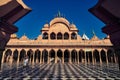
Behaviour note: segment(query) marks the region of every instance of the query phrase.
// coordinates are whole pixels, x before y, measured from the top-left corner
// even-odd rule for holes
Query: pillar
[[[47,63],[50,63],[49,52],[48,53],[48,57],[47,55],[48,59]]]
[[[77,52],[77,61],[79,65],[79,52]]]
[[[64,65],[64,51],[62,54],[62,62]]]
[[[3,50],[5,49],[0,49],[0,70],[2,70],[4,62],[4,56],[6,51]]]
[[[18,53],[17,62],[17,66],[19,66],[20,56],[20,51],[18,49]]]
[[[57,52],[55,50],[55,63],[57,63]]]
[[[13,61],[13,50],[12,53],[10,57],[10,65],[12,65]]]
[[[99,50],[99,55],[100,61],[100,65],[102,65],[102,63],[101,54]]]
[[[107,51],[105,51],[106,57],[106,62],[108,66],[108,58]]]
[[[116,64],[117,62],[117,61],[115,53],[114,54],[114,60]]]
[[[35,58],[35,51],[33,51],[33,55],[32,64],[34,64]]]
[[[42,52],[39,54],[41,54],[40,57],[40,65],[42,62]]]
[[[94,54],[92,50],[92,64],[94,65],[95,64],[94,59]]]
[[[71,50],[69,53],[69,63],[71,63]]]
[[[87,61],[86,58],[87,60],[86,55],[86,50],[84,54],[85,56],[85,64],[87,64]]]

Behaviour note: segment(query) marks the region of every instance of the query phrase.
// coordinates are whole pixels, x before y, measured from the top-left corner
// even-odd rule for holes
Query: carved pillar
[[[86,50],[84,54],[85,56],[85,64],[87,64],[86,52]]]
[[[32,64],[34,64],[35,58],[35,52],[34,50],[32,54],[33,54]]]
[[[13,61],[13,49],[12,52],[10,56],[10,65],[12,65]]]
[[[71,63],[71,50],[69,53],[69,63]]]

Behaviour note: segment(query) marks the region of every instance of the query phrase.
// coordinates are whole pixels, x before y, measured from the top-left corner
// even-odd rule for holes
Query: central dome
[[[68,20],[64,19],[66,18],[61,17],[58,17],[54,18],[52,21],[51,19],[50,26],[51,26],[56,23],[62,23],[68,26],[69,26],[70,22],[69,24]]]

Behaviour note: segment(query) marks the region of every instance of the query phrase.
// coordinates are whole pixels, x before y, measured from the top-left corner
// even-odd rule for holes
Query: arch
[[[55,62],[55,50],[51,49],[49,53],[50,55],[50,62]]]
[[[65,32],[64,35],[64,39],[67,40],[69,39],[69,35],[68,32]]]
[[[100,62],[99,52],[96,48],[93,52],[94,56],[95,62]]]
[[[17,62],[18,56],[18,50],[16,49],[13,53],[13,62]]]
[[[53,31],[50,35],[50,39],[52,40],[56,39],[56,35]]]
[[[31,61],[32,63],[33,57],[33,53],[32,49],[31,49],[27,51],[27,55],[30,62]]]
[[[75,39],[76,41],[77,37],[77,35],[74,31],[72,34],[71,32],[71,39]]]
[[[48,34],[49,33],[45,32],[44,31],[42,39],[48,39]]]
[[[100,53],[101,53],[101,58],[103,62],[106,62],[106,54],[104,50],[102,49]]]
[[[78,57],[77,52],[75,49],[71,51],[71,56],[70,56],[72,60],[70,61],[75,62],[77,61],[77,55]]]
[[[113,62],[113,58],[114,54],[112,49],[109,49],[107,50],[108,62]]]
[[[70,51],[66,49],[64,52],[64,62],[69,62],[69,57]]]
[[[10,61],[10,57],[12,54],[12,50],[11,49],[7,49],[6,53],[5,51],[4,62],[9,62]]]
[[[60,62],[61,62],[62,58],[63,54],[62,56],[62,50],[60,48],[57,52],[57,56]]]
[[[19,55],[20,59],[19,61],[23,61],[23,59],[24,59],[26,55],[26,52],[23,48],[20,52],[20,57]]]
[[[62,39],[62,33],[60,31],[57,35],[57,39]]]
[[[46,62],[47,64],[48,58],[48,52],[45,48],[42,52],[42,58],[43,62]]]
[[[85,54],[84,56],[85,52],[82,50],[83,49],[79,50],[79,62],[85,62]]]
[[[41,53],[39,49],[38,48],[35,52],[34,58],[34,62],[40,62],[40,59]]]

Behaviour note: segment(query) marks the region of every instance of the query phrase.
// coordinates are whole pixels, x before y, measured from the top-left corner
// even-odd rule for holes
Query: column
[[[57,63],[57,52],[55,50],[55,63]]]
[[[86,50],[84,54],[85,56],[85,64],[87,64],[87,61],[86,58],[87,60],[86,55]]]
[[[92,64],[94,65],[95,64],[94,59],[94,54],[92,50]]]
[[[105,51],[106,57],[106,62],[108,66],[108,58],[107,51]]]
[[[41,54],[40,57],[40,65],[42,62],[42,52],[39,54]]]
[[[79,52],[77,50],[77,61],[79,65]]]
[[[69,63],[71,63],[71,52],[70,50],[69,57]]]
[[[100,61],[100,65],[102,65],[102,63],[101,54],[99,50],[99,55]]]
[[[17,62],[17,66],[19,66],[20,55],[20,51],[18,49],[18,53]]]
[[[64,65],[64,51],[62,54],[62,62]]]
[[[48,59],[47,63],[50,63],[49,52],[48,53],[48,57],[47,55]]]
[[[34,50],[32,54],[33,54],[32,64],[34,64],[35,58],[35,52]]]
[[[0,69],[1,71],[4,66],[2,65],[4,65],[4,61],[6,49],[5,51],[1,50],[0,51]]]
[[[12,53],[10,56],[10,65],[12,65],[13,61],[13,50]]]

